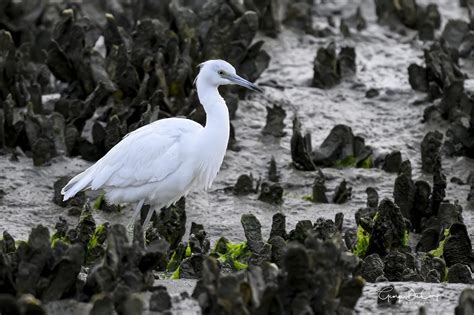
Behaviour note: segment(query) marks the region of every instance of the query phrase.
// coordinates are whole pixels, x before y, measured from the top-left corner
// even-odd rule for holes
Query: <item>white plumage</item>
[[[102,158],[86,170],[73,178],[62,190],[65,201],[84,189],[104,190],[107,200],[112,203],[137,203],[132,223],[136,220],[143,204],[150,204],[150,210],[144,223],[145,227],[151,218],[153,211],[172,204],[188,193],[192,189],[206,189],[210,187],[218,172],[223,161],[229,137],[229,116],[227,107],[217,88],[221,85],[238,84],[254,90],[261,91],[258,87],[236,75],[235,70],[230,64],[221,60],[211,60],[202,64],[199,74],[195,80],[199,99],[207,115],[205,128],[191,120],[179,118],[162,119],[137,129],[126,136]]]

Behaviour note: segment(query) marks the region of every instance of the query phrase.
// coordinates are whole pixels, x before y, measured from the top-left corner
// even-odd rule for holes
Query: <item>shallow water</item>
[[[310,194],[315,173],[296,171],[291,165],[290,142],[294,110],[302,122],[303,129],[311,133],[314,147],[321,143],[335,124],[347,124],[379,153],[400,150],[404,159],[410,159],[415,180],[422,179],[432,182],[432,178],[421,173],[420,142],[429,130],[445,131],[447,126],[437,123],[421,123],[424,108],[430,104],[412,105],[415,100],[423,99],[425,95],[412,90],[408,82],[407,68],[410,63],[423,63],[423,44],[414,39],[415,33],[401,36],[377,24],[372,0],[354,1],[337,1],[324,11],[334,12],[341,9],[344,16],[353,14],[358,3],[362,4],[363,14],[368,21],[368,28],[358,33],[353,30],[351,38],[344,38],[340,35],[332,36],[338,47],[347,45],[356,47],[357,61],[357,74],[328,91],[310,87],[313,71],[313,60],[319,47],[327,45],[329,38],[316,38],[285,28],[277,39],[264,37],[266,50],[272,57],[270,65],[258,81],[265,89],[264,95],[250,94],[247,100],[240,102],[234,124],[238,144],[242,149],[238,152],[228,151],[221,170],[210,192],[192,192],[187,199],[187,227],[193,222],[202,223],[213,241],[223,235],[234,241],[242,241],[244,237],[239,217],[245,213],[253,213],[261,221],[264,236],[268,237],[272,216],[279,211],[287,215],[287,230],[292,229],[299,220],[307,219],[314,221],[319,217],[334,219],[336,212],[344,213],[344,228],[355,228],[354,212],[366,203],[365,189],[370,186],[377,188],[380,198],[392,197],[395,176],[378,169],[322,169],[327,178],[328,197],[332,197],[335,188],[344,177],[353,189],[351,200],[344,205],[326,204],[314,204],[304,200],[303,196]],[[60,214],[76,225],[77,218],[67,216],[63,209],[52,203],[54,181],[59,176],[76,174],[90,164],[79,159],[61,157],[54,160],[51,166],[34,167],[31,159],[21,156],[18,162],[11,162],[8,156],[0,156],[0,187],[6,194],[0,201],[0,230],[7,229],[16,239],[25,239],[33,225],[42,224],[52,229]],[[271,156],[275,157],[284,190],[284,202],[280,207],[257,201],[257,195],[238,197],[225,193],[223,188],[233,185],[240,174],[252,173],[254,177],[266,180],[268,166]],[[447,199],[456,200],[463,206],[463,214],[471,239],[474,239],[474,207],[466,201],[469,188],[448,182],[453,175],[465,179],[469,170],[474,170],[474,161],[463,157],[446,158],[442,162],[448,180]],[[428,305],[430,314],[452,312],[463,285],[400,283],[396,287],[410,287],[429,292],[441,292],[445,295],[434,305]],[[281,139],[263,135],[261,131],[265,125],[266,107],[281,101],[286,103],[286,136]],[[420,306],[403,306],[398,309],[379,309],[376,305],[376,290],[381,284],[367,284],[355,311],[362,313],[375,312],[379,313],[412,312]],[[444,24],[448,18],[461,17],[467,20],[467,13],[451,0],[438,0]],[[121,214],[97,212],[93,215],[100,222],[127,223],[132,213],[126,210]],[[381,93],[377,98],[367,99],[364,93],[370,88],[376,88]],[[183,286],[178,280],[175,285],[165,282],[171,291],[177,293]],[[325,25],[326,18],[316,16],[314,24]],[[472,82],[467,82],[465,86],[473,86]],[[277,85],[281,88],[269,87]]]

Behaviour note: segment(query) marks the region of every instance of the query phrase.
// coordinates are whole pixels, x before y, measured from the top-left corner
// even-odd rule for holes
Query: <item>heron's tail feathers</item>
[[[63,201],[64,200],[65,201],[73,197],[79,192],[89,187],[93,179],[92,175],[93,175],[92,167],[90,167],[90,168],[81,173],[77,175],[73,178],[65,185],[61,191],[61,194],[64,195]]]

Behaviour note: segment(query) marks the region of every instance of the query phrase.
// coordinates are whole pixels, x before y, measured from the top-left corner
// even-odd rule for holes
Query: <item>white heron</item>
[[[130,227],[134,224],[144,203],[149,204],[150,209],[142,226],[147,226],[154,211],[173,204],[192,189],[208,189],[217,175],[223,161],[228,142],[230,126],[228,109],[224,100],[217,91],[220,85],[237,84],[256,91],[263,92],[257,86],[237,75],[233,66],[222,60],[210,60],[201,64],[199,73],[195,80],[199,99],[206,113],[206,122],[205,127],[189,119],[177,118],[162,119],[142,127],[128,134],[103,157],[93,165],[70,180],[61,192],[65,201],[84,189],[103,190],[108,201],[115,204],[123,203],[136,204]]]

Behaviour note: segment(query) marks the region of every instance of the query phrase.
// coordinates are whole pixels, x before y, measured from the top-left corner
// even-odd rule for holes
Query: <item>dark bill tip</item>
[[[244,87],[257,92],[262,93],[263,93],[263,90],[259,87],[253,83],[249,82],[249,81],[244,79],[237,75],[228,75],[227,79],[236,84]]]

